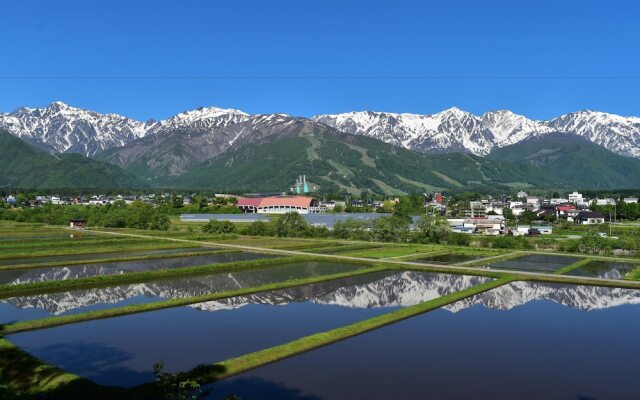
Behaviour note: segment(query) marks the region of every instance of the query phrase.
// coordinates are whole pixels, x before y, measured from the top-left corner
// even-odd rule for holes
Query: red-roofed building
[[[313,212],[317,212],[317,203],[313,198],[304,196],[275,196],[271,197],[239,198],[236,205],[245,213],[281,214],[292,212],[296,212],[300,214],[308,214]]]

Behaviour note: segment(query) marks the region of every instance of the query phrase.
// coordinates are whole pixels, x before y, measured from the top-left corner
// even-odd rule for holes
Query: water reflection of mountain
[[[488,278],[407,271],[403,272],[388,271],[362,275],[346,279],[330,281],[287,289],[196,304],[190,307],[205,311],[212,311],[237,308],[250,304],[284,305],[293,302],[311,301],[316,303],[359,308],[409,306],[486,282]],[[164,298],[180,298],[196,296],[218,291],[224,291],[301,277],[298,273],[291,275],[292,271],[301,269],[292,266],[264,270],[246,271],[154,282],[14,298],[3,300],[19,308],[41,308],[55,315],[100,304],[117,303],[137,297],[157,299]],[[490,308],[506,310],[536,300],[551,300],[570,307],[586,310],[599,309],[625,304],[640,304],[640,290],[621,289],[585,286],[569,286],[523,282],[516,282],[455,303],[444,308],[454,313],[478,303]],[[318,275],[321,264],[309,263],[303,276]]]
[[[147,299],[180,298],[197,296],[212,293],[262,285],[269,283],[351,271],[362,268],[357,265],[333,263],[306,262],[304,263],[292,263],[258,269],[250,269],[228,273],[220,273],[193,277],[177,278],[143,283],[122,285],[31,296],[14,297],[2,301],[13,305],[19,308],[42,308],[55,316],[66,312],[99,304],[114,304],[138,297],[143,301]]]
[[[148,271],[164,269],[182,268],[200,265],[231,262],[274,257],[269,255],[254,253],[235,252],[237,253],[228,253],[169,258],[160,258],[102,263],[71,266],[62,266],[39,268],[28,268],[9,269],[0,271],[0,284],[21,284],[57,280],[77,279],[96,276],[124,274],[130,272]]]
[[[395,272],[390,271],[367,274],[349,278],[324,282],[282,290],[197,304],[191,307],[203,310],[216,310],[236,308],[249,304],[264,304],[281,305],[293,302],[311,301],[323,304],[333,304],[350,307],[362,308],[412,305],[484,282],[487,278],[424,273],[420,272]],[[158,299],[191,297],[205,294],[261,285],[266,283],[339,272],[357,267],[348,265],[320,263],[304,263],[264,269],[169,280],[39,295],[9,298],[4,301],[19,308],[41,308],[55,315],[99,304],[113,304],[137,297]]]
[[[595,286],[564,285],[518,281],[461,301],[448,305],[445,309],[456,312],[476,304],[481,304],[488,308],[506,310],[537,300],[550,300],[566,306],[583,310],[592,310],[603,309],[628,304],[640,304],[640,290],[601,287]]]
[[[437,274],[411,271],[399,272],[393,272],[389,271],[365,275],[338,281],[333,281],[312,285],[287,289],[196,304],[190,306],[198,309],[212,311],[216,310],[238,308],[248,304],[259,304],[284,305],[292,302],[311,301],[320,304],[337,305],[346,307],[363,308],[409,306],[474,286],[490,280],[487,278],[470,276]]]

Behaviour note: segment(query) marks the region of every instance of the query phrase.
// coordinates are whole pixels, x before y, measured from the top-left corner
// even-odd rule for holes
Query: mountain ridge
[[[164,120],[143,122],[116,114],[101,114],[97,112],[69,106],[61,102],[55,102],[43,108],[21,108],[9,113],[0,113],[0,127],[30,143],[52,152],[72,152],[92,156],[110,149],[126,146],[145,137],[157,138],[179,131],[186,135],[206,131],[211,134],[224,134],[225,127],[257,119],[282,116],[319,123],[347,133],[372,137],[398,146],[426,153],[465,152],[484,156],[494,149],[553,132],[567,132],[576,134],[621,155],[640,158],[640,117],[624,116],[589,110],[582,110],[562,115],[550,120],[534,120],[507,110],[489,111],[479,116],[454,107],[432,114],[420,114],[361,111],[333,114],[321,114],[308,118],[291,116],[286,114],[249,114],[239,110],[214,107],[204,107],[182,112]],[[229,136],[226,147],[234,146],[235,142],[233,136]]]

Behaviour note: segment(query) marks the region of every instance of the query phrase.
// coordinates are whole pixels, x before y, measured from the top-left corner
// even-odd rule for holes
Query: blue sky
[[[430,113],[454,106],[479,114],[489,110],[506,108],[533,118],[544,119],[585,108],[627,115],[640,115],[640,5],[633,1],[416,1],[298,0],[76,1],[22,1],[3,2],[0,29],[0,111],[10,111],[21,106],[42,106],[56,100],[102,112],[115,112],[143,120],[164,118],[178,112],[202,106],[238,108],[251,113],[283,112],[303,116],[359,110]]]

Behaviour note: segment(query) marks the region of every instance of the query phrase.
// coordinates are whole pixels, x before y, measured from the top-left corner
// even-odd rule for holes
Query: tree
[[[390,217],[383,217],[373,220],[372,227],[372,233],[374,240],[385,242],[400,241],[406,240],[409,232],[409,223],[405,218],[394,215]]]
[[[160,388],[162,392],[162,399],[169,400],[197,400],[205,398],[210,392],[210,390],[202,390],[200,385],[196,380],[190,379],[184,379],[178,374],[164,372],[164,363],[158,363],[153,366],[154,375],[156,383]]]
[[[530,223],[536,220],[537,216],[534,212],[527,210],[521,214],[519,218],[520,222],[525,223]]]
[[[447,220],[441,217],[428,215],[421,216],[416,225],[416,232],[414,236],[415,240],[421,243],[437,243],[446,244],[450,239],[452,232],[451,228]]]
[[[395,204],[393,201],[389,200],[385,200],[379,210],[380,212],[385,213],[393,213],[394,211]]]
[[[235,233],[237,229],[235,224],[229,221],[223,220],[210,220],[202,229],[202,233],[223,234],[228,234]]]
[[[583,234],[581,239],[579,248],[581,252],[593,254],[597,254],[601,252],[605,247],[606,243],[606,239],[602,237],[596,232],[588,231]]]
[[[183,203],[183,198],[182,196],[174,195],[172,198],[172,207],[175,208],[182,208],[184,204]]]
[[[273,236],[275,232],[272,225],[268,224],[263,221],[255,221],[245,228],[244,234],[252,236]]]
[[[159,230],[164,231],[168,230],[171,224],[170,220],[169,219],[166,215],[157,213],[154,213],[151,218],[149,228],[153,230]]]
[[[370,228],[371,226],[369,221],[349,218],[343,221],[337,221],[334,225],[332,233],[334,237],[342,239],[361,240],[370,240],[371,238]]]
[[[275,220],[275,229],[277,236],[282,237],[286,237],[305,236],[308,232],[309,226],[305,219],[301,215],[296,212],[290,212],[281,216]]]
[[[513,220],[514,218],[513,210],[511,208],[505,207],[504,207],[502,211],[503,211],[503,215],[506,220]]]

